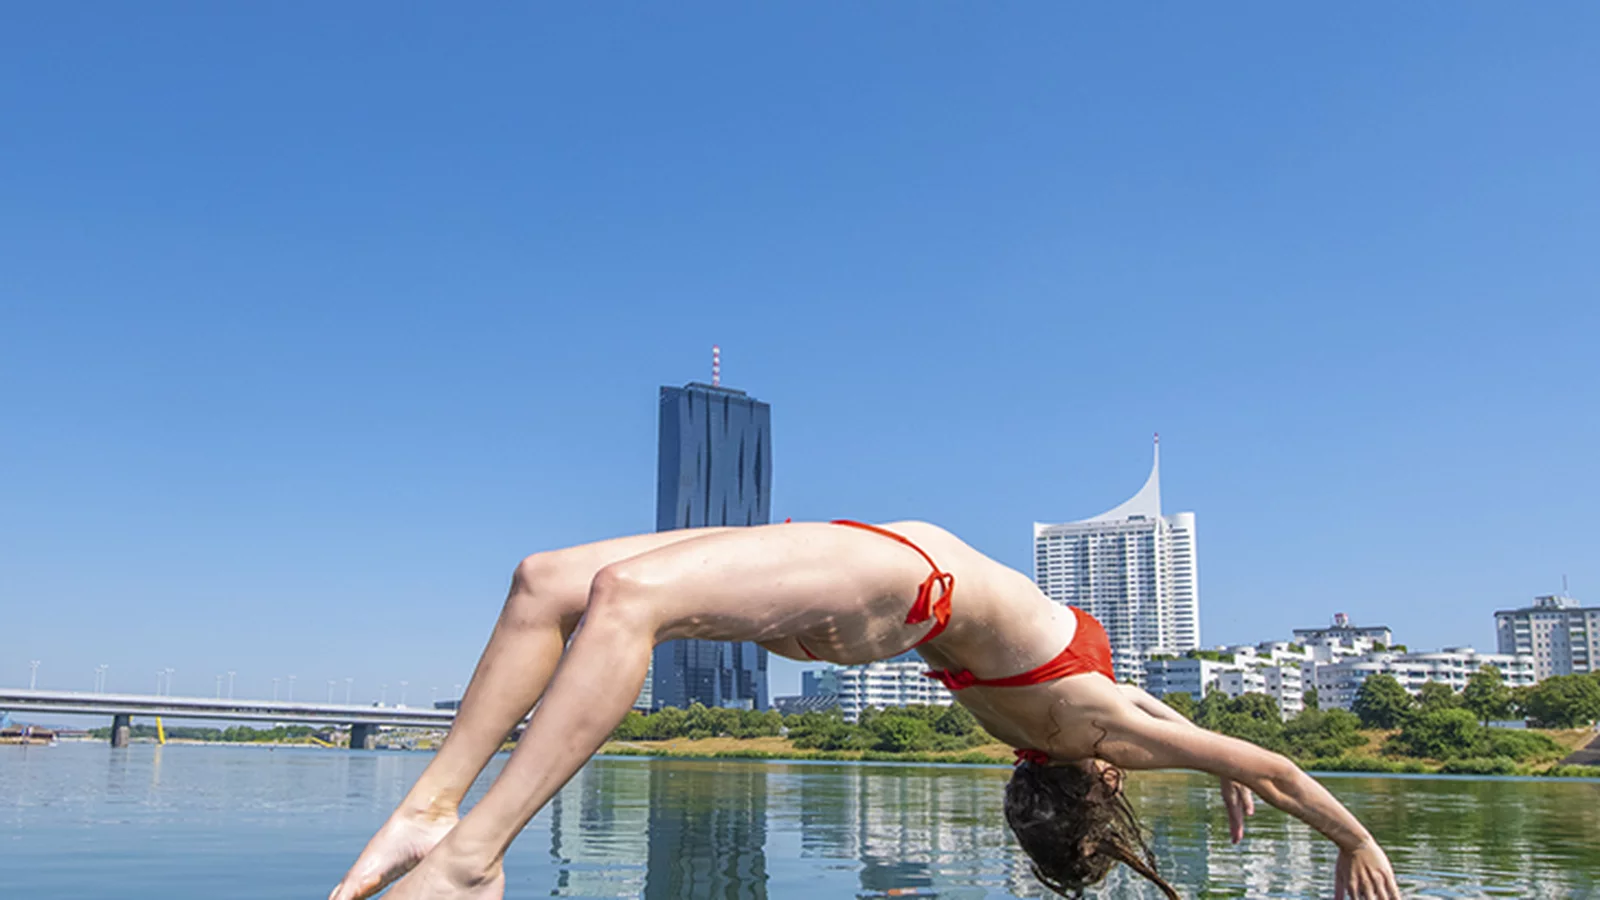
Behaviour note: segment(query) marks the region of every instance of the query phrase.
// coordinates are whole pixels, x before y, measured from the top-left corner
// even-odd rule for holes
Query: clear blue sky
[[[41,686],[88,688],[95,664],[110,663],[112,688],[152,691],[157,667],[174,666],[179,693],[206,693],[231,668],[244,695],[294,673],[304,697],[351,676],[359,699],[408,679],[413,703],[467,679],[517,560],[528,552],[652,527],[657,386],[707,378],[711,343],[723,345],[725,380],[773,404],[777,517],[931,518],[1027,572],[1031,523],[1091,516],[1128,496],[1147,473],[1151,432],[1163,433],[1166,509],[1198,513],[1204,641],[1275,639],[1343,610],[1418,647],[1493,643],[1492,612],[1561,588],[1600,603],[1596,546],[1600,257],[1600,8],[1588,3],[1282,5],[911,4],[506,6],[467,14],[422,4],[141,4],[11,6],[0,45],[0,683],[26,683],[28,659],[42,659]],[[774,693],[795,691],[799,666],[774,662]]]

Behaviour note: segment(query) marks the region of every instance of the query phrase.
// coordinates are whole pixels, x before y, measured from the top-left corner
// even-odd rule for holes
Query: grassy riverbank
[[[1011,747],[1000,743],[988,743],[962,750],[939,752],[891,752],[876,750],[817,750],[798,747],[787,737],[770,736],[737,738],[727,736],[697,739],[682,738],[663,740],[613,740],[602,746],[601,753],[610,755],[697,759],[746,759],[901,762],[987,765],[1010,764],[1014,759]],[[1296,759],[1301,766],[1309,771],[1442,774],[1533,775],[1564,777],[1600,777],[1600,767],[1561,766],[1551,761],[1523,764],[1500,758],[1440,760],[1397,757],[1382,751],[1397,730],[1366,730],[1358,732],[1364,742],[1336,756]],[[1569,752],[1586,744],[1595,735],[1587,729],[1563,730],[1529,729],[1533,733],[1546,736]]]
[[[1401,756],[1385,750],[1401,731],[1397,729],[1358,730],[1364,742],[1337,755],[1297,759],[1301,767],[1314,771],[1345,772],[1512,775],[1528,775],[1562,777],[1600,777],[1600,767],[1584,766],[1561,766],[1558,760],[1583,747],[1596,736],[1590,729],[1525,729],[1526,733],[1547,738],[1561,749],[1559,756],[1520,762],[1504,756],[1459,757],[1445,760]]]
[[[796,747],[793,741],[786,737],[764,736],[751,738],[716,737],[697,739],[682,738],[663,740],[613,740],[603,746],[601,752],[609,755],[707,759],[729,758],[740,759],[821,760],[844,761],[879,761],[989,765],[1010,763],[1013,759],[1013,749],[1001,743],[989,743],[960,750],[891,752],[871,749],[857,750],[821,750]]]

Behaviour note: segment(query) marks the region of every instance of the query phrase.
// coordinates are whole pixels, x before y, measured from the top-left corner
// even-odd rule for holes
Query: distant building
[[[660,393],[657,518],[657,531],[706,526],[749,526],[769,523],[772,468],[770,406],[739,391],[712,384],[692,383],[680,388],[662,387]],[[697,702],[709,707],[768,709],[768,651],[751,642],[718,642],[691,639],[665,642],[654,649],[646,691],[636,705],[648,708],[685,707]]]
[[[1541,680],[1556,675],[1582,674],[1600,671],[1600,608],[1580,606],[1576,600],[1564,595],[1537,596],[1532,606],[1495,612],[1499,652],[1503,654],[1518,654],[1532,656],[1536,680]]]
[[[1147,691],[1158,698],[1177,693],[1187,693],[1197,702],[1213,691],[1219,691],[1232,699],[1250,693],[1264,694],[1274,700],[1283,718],[1291,718],[1303,710],[1304,683],[1301,657],[1288,655],[1279,659],[1261,655],[1256,647],[1242,646],[1204,654],[1221,658],[1204,658],[1198,654],[1177,658],[1155,656],[1145,662]]]
[[[1295,665],[1246,665],[1219,672],[1217,679],[1217,688],[1232,699],[1247,693],[1262,694],[1272,698],[1277,705],[1283,718],[1289,720],[1304,710],[1304,689],[1300,666]]]
[[[1146,483],[1134,497],[1106,513],[1073,523],[1034,525],[1035,580],[1044,593],[1058,603],[1075,606],[1096,617],[1106,629],[1116,658],[1128,663],[1149,652],[1178,653],[1200,647],[1199,608],[1195,515],[1188,512],[1162,516],[1160,499],[1159,446],[1157,442],[1153,466]],[[1118,680],[1138,682],[1138,673],[1118,669]]]
[[[1352,625],[1349,616],[1344,613],[1335,613],[1332,626],[1316,628],[1293,629],[1294,640],[1301,643],[1335,641],[1341,644],[1351,644],[1356,638],[1387,646],[1393,644],[1392,633],[1387,626],[1367,626],[1359,627]]]
[[[1159,698],[1178,693],[1185,693],[1197,701],[1201,700],[1211,688],[1215,687],[1221,673],[1238,669],[1232,662],[1187,657],[1173,658],[1156,657],[1146,661],[1146,691]]]
[[[928,666],[911,652],[890,659],[857,666],[839,667],[833,670],[837,678],[839,706],[847,722],[855,723],[865,709],[929,705],[950,706],[954,701],[953,695],[941,684],[924,676]]]
[[[816,670],[810,670],[802,672],[802,687],[801,696],[810,697],[830,695],[837,696],[839,692],[838,668],[832,667]]]
[[[1321,708],[1350,709],[1360,688],[1367,678],[1375,674],[1391,675],[1414,696],[1427,681],[1439,681],[1458,691],[1463,690],[1469,677],[1483,666],[1492,665],[1499,669],[1506,684],[1513,687],[1531,685],[1536,681],[1534,660],[1531,656],[1481,653],[1468,646],[1429,652],[1372,652],[1360,657],[1344,659],[1336,663],[1316,666],[1316,686]]]
[[[837,708],[839,704],[839,697],[835,694],[808,695],[777,697],[772,706],[782,715],[793,715],[808,712],[824,712]]]
[[[1113,671],[1118,682],[1144,687],[1146,683],[1146,670],[1145,663],[1147,653],[1129,648],[1114,648],[1112,652]]]

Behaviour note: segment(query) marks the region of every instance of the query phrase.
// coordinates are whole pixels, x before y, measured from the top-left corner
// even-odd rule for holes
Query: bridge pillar
[[[354,724],[351,726],[350,749],[374,750],[377,733],[376,725]]]
[[[122,748],[127,747],[130,741],[131,727],[131,715],[125,714],[114,715],[110,738],[112,748]]]

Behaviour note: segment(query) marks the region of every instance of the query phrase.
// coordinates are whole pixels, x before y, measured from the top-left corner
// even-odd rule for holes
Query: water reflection
[[[1326,783],[1384,842],[1404,881],[1423,888],[1422,896],[1454,897],[1459,896],[1521,897],[1548,900],[1600,896],[1595,880],[1600,864],[1600,784],[1552,779],[1506,780],[1473,780],[1333,778]]]
[[[695,897],[728,900],[767,900],[766,850],[769,773],[758,767],[719,764],[647,762],[629,765],[591,764],[551,803],[549,823],[550,860],[557,868],[551,890],[553,896],[641,896],[654,900]]]
[[[1004,769],[609,759],[589,764],[532,823],[507,857],[508,900],[538,897],[752,900],[912,897],[981,900],[1054,897],[1035,882],[1001,819]],[[220,896],[243,900],[323,896],[430,760],[425,754],[145,745],[117,750],[102,746],[0,747],[0,863],[5,895],[166,900]],[[1600,897],[1600,783],[1551,780],[1505,781],[1331,777],[1324,781],[1388,847],[1409,897],[1532,899]],[[1163,870],[1187,897],[1305,898],[1330,896],[1335,848],[1300,823],[1270,809],[1257,814],[1244,845],[1230,846],[1214,780],[1179,774],[1140,774],[1129,789],[1152,837]],[[1160,900],[1157,891],[1123,868],[1092,895],[1098,900]],[[500,757],[470,795],[479,798],[505,760]]]
[[[818,896],[982,898],[1055,896],[1038,884],[1003,823],[1000,802],[1006,771],[995,769],[604,759],[586,768],[552,805],[547,821],[551,875],[541,894],[572,897],[716,898],[754,900],[812,894]],[[1600,833],[1600,784],[1335,778],[1327,781],[1390,850],[1403,882],[1418,897],[1589,897],[1600,856],[1589,837]],[[1315,897],[1330,892],[1336,849],[1304,824],[1269,809],[1258,814],[1243,845],[1231,845],[1213,781],[1192,775],[1143,774],[1129,785],[1165,875],[1192,897]],[[1096,896],[1108,898],[1160,898],[1159,891],[1119,866]]]

